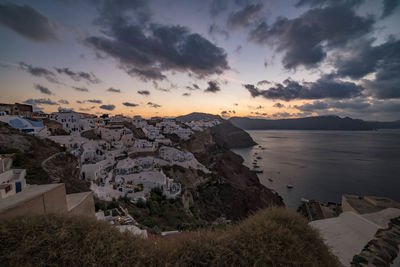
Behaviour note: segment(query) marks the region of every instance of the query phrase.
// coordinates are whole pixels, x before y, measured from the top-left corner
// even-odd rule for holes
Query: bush
[[[316,231],[310,227],[305,219],[295,213],[282,209],[273,208],[259,212],[240,223],[226,228],[226,230],[202,230],[194,232],[187,232],[172,238],[140,239],[129,233],[121,233],[112,226],[105,222],[99,222],[94,219],[56,215],[29,216],[8,219],[0,221],[0,261],[3,266],[156,266],[197,266],[201,265],[218,266],[328,266],[339,266],[337,259],[331,254]],[[151,221],[146,221],[150,231],[160,231]]]

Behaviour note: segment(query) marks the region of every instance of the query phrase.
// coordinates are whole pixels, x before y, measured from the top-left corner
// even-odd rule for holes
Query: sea
[[[245,165],[252,169],[254,160],[257,160],[258,169],[263,171],[259,176],[260,182],[267,187],[277,191],[289,209],[296,210],[301,203],[301,198],[335,202],[341,202],[342,194],[370,195],[388,197],[400,202],[400,130],[358,131],[319,131],[285,130],[255,130],[247,131],[258,145],[250,148],[232,150],[243,157]],[[288,188],[287,184],[292,184],[293,188]]]

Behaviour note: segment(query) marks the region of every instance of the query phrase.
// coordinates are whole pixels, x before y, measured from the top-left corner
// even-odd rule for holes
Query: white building
[[[26,174],[26,169],[10,169],[12,164],[12,159],[9,157],[0,157],[0,200],[5,198],[16,194],[20,192],[26,188],[26,182],[25,178]]]
[[[65,111],[61,112],[57,112],[50,114],[49,118],[58,122],[62,124],[64,129],[68,132],[70,133],[75,132],[79,132],[84,131],[95,128],[96,122],[95,124],[95,119],[90,117],[84,117],[82,114],[71,111]]]
[[[159,150],[159,157],[167,161],[171,165],[177,165],[185,168],[189,168],[201,170],[206,173],[210,172],[206,167],[197,161],[193,154],[189,152],[185,152],[172,147],[162,146]]]
[[[3,115],[1,116],[0,117],[0,121],[8,124],[12,127],[21,131],[25,133],[33,134],[33,135],[45,137],[50,135],[50,132],[46,129],[48,128],[44,126],[42,121],[36,122],[38,121],[32,121],[25,118],[19,117],[21,116],[7,115]]]
[[[138,139],[134,141],[133,150],[133,152],[153,152],[157,150],[158,144],[159,143],[155,142],[148,141],[144,139]]]

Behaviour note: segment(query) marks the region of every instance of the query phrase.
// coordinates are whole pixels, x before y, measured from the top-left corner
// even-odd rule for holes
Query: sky
[[[400,0],[269,0],[263,1],[241,0],[53,0],[9,1],[0,0],[0,103],[25,103],[33,105],[35,110],[50,112],[67,109],[94,114],[158,116],[176,116],[194,112],[218,114],[226,118],[234,116],[275,119],[327,115],[347,116],[360,119],[389,121],[400,120]]]

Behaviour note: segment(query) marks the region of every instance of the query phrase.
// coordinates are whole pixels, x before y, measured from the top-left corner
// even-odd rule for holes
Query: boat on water
[[[253,169],[252,171],[256,173],[264,173],[262,172],[264,171],[260,170]]]
[[[303,202],[308,203],[310,201],[307,199],[302,197],[301,200]]]
[[[292,184],[292,180],[290,177],[289,182],[287,185],[287,188],[290,189],[291,189],[295,186]]]
[[[272,178],[268,178],[269,181],[272,182],[273,182],[273,179]]]

